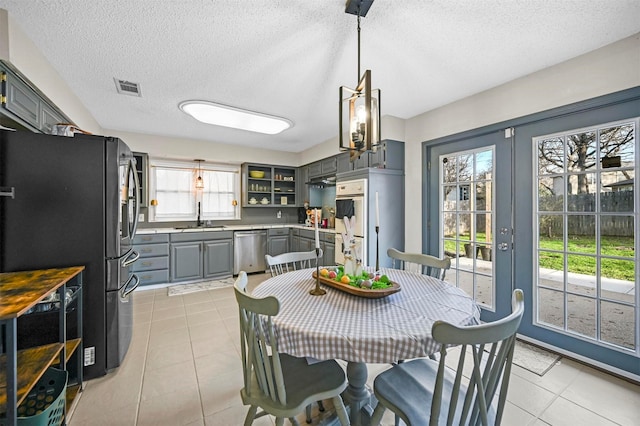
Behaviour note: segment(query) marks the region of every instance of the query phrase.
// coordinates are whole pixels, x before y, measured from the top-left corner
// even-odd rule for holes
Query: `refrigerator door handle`
[[[121,293],[121,298],[125,298],[138,287],[140,281],[137,275],[136,274],[132,274],[128,279],[126,282],[119,290]]]
[[[139,253],[132,249],[131,249],[127,251],[127,252],[124,256],[122,262],[122,267],[126,267],[134,263],[138,260],[140,256]]]
[[[135,204],[135,211],[134,215],[133,222],[130,229],[130,237],[132,241],[135,236],[137,229],[139,219],[140,207],[140,184],[138,178],[137,171],[135,165],[135,159],[132,157],[129,164],[130,170],[132,173],[134,184],[134,196],[131,198],[134,200],[129,200],[129,202],[133,201]]]
[[[11,197],[13,200],[15,197],[15,187],[0,187],[0,196],[5,197]]]

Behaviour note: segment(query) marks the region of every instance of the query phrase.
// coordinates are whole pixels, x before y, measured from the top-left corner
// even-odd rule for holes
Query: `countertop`
[[[265,224],[243,225],[237,225],[205,227],[180,229],[172,228],[139,228],[136,233],[137,235],[161,233],[174,233],[197,232],[233,231],[252,230],[283,228],[292,228],[312,230],[316,228],[306,226],[302,224],[291,223],[289,224]],[[332,233],[336,233],[335,228],[319,228],[319,232]]]

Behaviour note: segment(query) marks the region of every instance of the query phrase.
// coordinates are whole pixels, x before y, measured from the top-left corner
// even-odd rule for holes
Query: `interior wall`
[[[233,164],[239,164],[245,162],[261,163],[278,165],[297,166],[299,154],[251,147],[246,147],[199,140],[174,138],[112,130],[107,130],[107,134],[121,138],[133,151],[144,152],[148,153],[150,157],[191,160],[200,159],[211,162],[219,162]]]
[[[640,33],[625,39],[486,91],[422,114],[406,121],[405,156],[405,192],[412,195],[406,199],[415,208],[405,208],[405,249],[409,251],[422,252],[422,209],[414,206],[422,206],[423,184],[423,149],[422,142],[538,112],[630,88],[640,86]]]
[[[75,95],[63,79],[20,28],[11,18],[6,10],[0,8],[0,59],[9,61],[44,94],[82,129],[97,134],[104,134],[99,124]],[[69,60],[80,60],[73,57],[73,52],[70,52]]]

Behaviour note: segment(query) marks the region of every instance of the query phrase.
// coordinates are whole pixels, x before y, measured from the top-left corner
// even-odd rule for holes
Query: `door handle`
[[[10,197],[13,199],[15,199],[15,187],[0,187],[0,196],[6,197]]]

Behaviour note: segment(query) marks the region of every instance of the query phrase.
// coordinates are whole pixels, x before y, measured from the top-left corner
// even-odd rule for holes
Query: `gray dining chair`
[[[279,302],[275,297],[255,298],[246,292],[247,276],[245,272],[241,271],[234,285],[235,296],[239,307],[239,315],[244,386],[240,393],[244,404],[250,406],[243,425],[250,426],[256,418],[269,414],[276,417],[276,425],[280,426],[284,424],[284,419],[288,417],[294,425],[299,425],[295,417],[314,401],[331,398],[342,426],[349,425],[346,409],[340,395],[348,387],[344,371],[334,359],[309,364],[307,360],[279,352],[271,318],[278,314],[280,309]],[[258,414],[258,408],[263,409]]]
[[[420,273],[437,278],[441,280],[444,280],[446,272],[451,266],[451,260],[447,257],[441,259],[430,255],[415,253],[410,253],[402,252],[394,248],[390,248],[387,250],[387,254],[392,260],[392,267],[397,269],[410,270],[417,269]]]
[[[524,312],[523,292],[517,288],[512,294],[512,314],[497,321],[473,326],[460,327],[441,321],[436,321],[432,328],[432,336],[441,345],[439,362],[426,358],[416,359],[399,364],[380,374],[374,379],[374,393],[378,403],[374,411],[371,424],[378,425],[386,409],[391,410],[408,425],[490,425],[500,425],[505,404],[511,370],[516,333]],[[446,366],[447,347],[461,345],[456,371]],[[462,377],[467,354],[472,357],[472,370],[468,381]]]
[[[265,259],[270,271],[272,277],[291,271],[314,267],[316,266],[316,254],[315,250],[304,252],[291,252],[285,253],[275,256],[265,255]],[[322,249],[320,249],[319,258],[321,259],[323,255]]]

